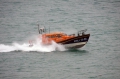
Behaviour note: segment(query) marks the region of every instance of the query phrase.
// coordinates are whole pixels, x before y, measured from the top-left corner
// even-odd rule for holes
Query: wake
[[[6,52],[19,51],[27,51],[28,52],[33,51],[42,52],[46,52],[59,51],[65,51],[66,50],[64,46],[56,43],[54,42],[53,41],[51,45],[43,45],[41,44],[41,40],[37,38],[36,37],[34,44],[33,42],[33,46],[32,47],[28,46],[31,44],[27,43],[23,43],[21,44],[17,42],[14,42],[10,45],[0,44],[0,52]]]

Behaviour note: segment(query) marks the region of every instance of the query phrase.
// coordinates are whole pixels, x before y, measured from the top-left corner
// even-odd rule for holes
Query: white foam
[[[39,38],[35,38],[33,45],[33,46],[30,47],[29,45],[30,45],[28,41],[28,43],[24,43],[24,42],[21,44],[17,42],[15,42],[10,45],[0,44],[0,52],[5,52],[18,51],[29,51],[27,52],[32,51],[42,52],[46,52],[59,51],[65,51],[66,50],[63,45],[58,44],[54,42],[53,41],[51,45],[42,45],[41,43],[41,39]]]

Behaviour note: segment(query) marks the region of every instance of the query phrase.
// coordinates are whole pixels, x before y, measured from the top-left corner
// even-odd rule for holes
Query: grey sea
[[[120,79],[120,0],[0,0],[0,79]],[[39,41],[34,47],[29,47],[29,39],[37,39],[38,33],[37,23],[41,27],[50,28],[50,31],[53,32],[57,31],[64,32],[70,34],[76,33],[81,30],[87,29],[86,33],[90,33],[90,38],[87,44],[83,47],[79,49],[65,49],[63,45],[53,44],[49,46],[44,46],[40,45]],[[58,48],[56,51],[56,47]]]

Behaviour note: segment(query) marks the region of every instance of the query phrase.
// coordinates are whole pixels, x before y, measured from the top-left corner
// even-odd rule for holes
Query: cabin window
[[[56,36],[52,35],[51,38],[54,38]]]
[[[52,38],[50,36],[46,36],[48,38]]]
[[[60,38],[62,36],[59,34],[57,34],[57,37]]]

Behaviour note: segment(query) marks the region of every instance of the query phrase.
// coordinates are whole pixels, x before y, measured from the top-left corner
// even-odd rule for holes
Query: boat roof
[[[44,35],[55,35],[60,34],[61,35],[65,35],[65,33],[61,32],[53,32],[51,33],[47,33]]]

